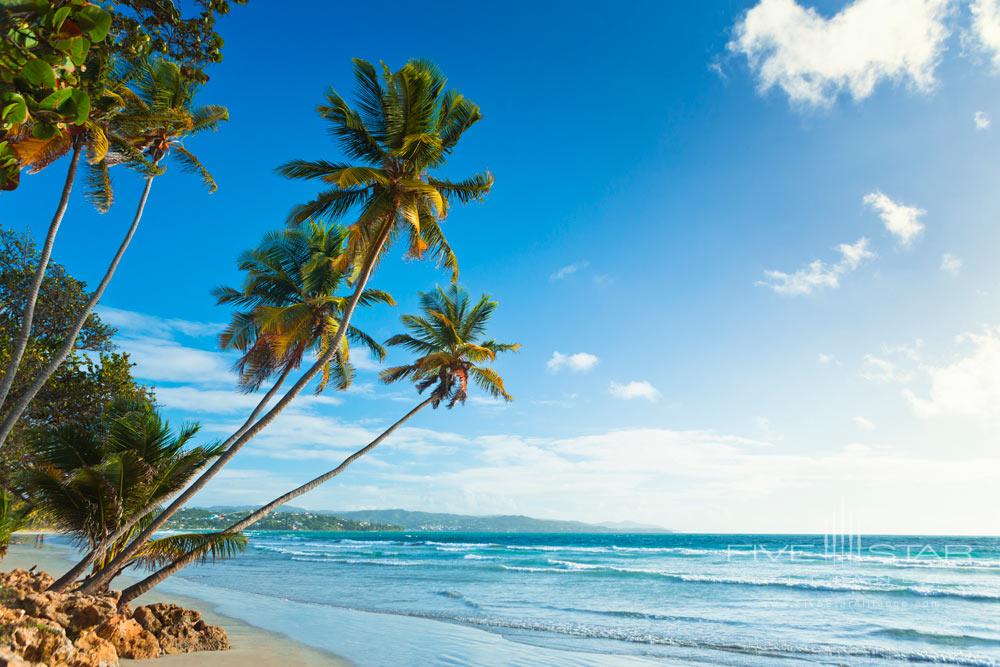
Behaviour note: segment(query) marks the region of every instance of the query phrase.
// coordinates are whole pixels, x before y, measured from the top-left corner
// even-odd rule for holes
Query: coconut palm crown
[[[383,382],[392,383],[405,379],[412,380],[420,394],[431,387],[432,406],[436,408],[444,401],[449,409],[466,401],[470,379],[491,397],[509,401],[514,400],[506,389],[500,375],[486,364],[494,361],[498,352],[517,351],[521,344],[483,340],[487,325],[498,305],[485,294],[474,304],[466,291],[457,285],[452,285],[445,289],[438,287],[435,291],[420,294],[421,315],[404,314],[402,321],[409,333],[395,335],[385,342],[390,346],[398,346],[420,355],[413,363],[386,369],[380,374]]]
[[[243,254],[238,267],[247,275],[242,288],[220,287],[214,293],[220,304],[234,304],[243,309],[235,312],[231,322],[220,336],[220,347],[239,350],[242,354],[236,365],[242,389],[253,392],[271,376],[299,367],[308,350],[322,357],[339,329],[339,324],[350,297],[337,295],[346,278],[342,258],[346,232],[342,227],[311,222],[267,235],[260,246]],[[316,392],[322,391],[332,377],[338,389],[347,389],[353,377],[348,341],[365,346],[377,360],[385,358],[385,349],[370,336],[354,326],[349,326],[347,336],[341,339],[340,349],[325,368]],[[365,289],[358,304],[368,306],[380,303],[396,305],[391,295],[383,290]]]
[[[175,432],[153,409],[129,406],[112,417],[106,433],[97,434],[74,427],[64,427],[40,440],[35,447],[35,463],[25,474],[23,482],[25,495],[31,498],[36,512],[48,523],[92,548],[152,502],[163,501],[180,491],[202,466],[221,452],[218,446],[189,446],[199,429],[196,425],[188,425]],[[246,544],[242,537],[217,543],[198,535],[175,535],[150,542],[136,560],[151,565],[198,545],[206,551],[220,557],[239,550]],[[130,534],[119,540],[94,567],[100,568],[126,544]],[[141,521],[134,530],[142,528]]]
[[[413,59],[395,73],[382,63],[381,79],[374,64],[354,58],[354,73],[358,89],[356,109],[350,106],[337,92],[329,90],[326,103],[317,107],[320,114],[330,122],[330,131],[352,162],[294,160],[278,168],[280,173],[288,178],[320,180],[327,186],[315,199],[292,209],[288,223],[297,224],[312,217],[338,220],[356,208],[360,211],[350,227],[349,258],[358,270],[370,252],[380,257],[394,237],[404,233],[408,239],[408,255],[419,259],[427,254],[452,270],[452,280],[457,280],[459,263],[440,226],[447,214],[450,199],[465,202],[482,199],[491,189],[494,177],[487,171],[456,181],[430,175],[429,171],[442,166],[466,130],[482,118],[478,107],[455,91],[445,89],[446,79],[432,63]],[[385,243],[379,242],[388,226],[391,230]]]
[[[208,170],[184,144],[186,138],[203,131],[216,130],[221,122],[228,120],[228,109],[217,105],[194,106],[194,99],[199,87],[196,82],[185,76],[178,64],[164,59],[142,62],[125,76],[130,85],[120,91],[126,103],[114,123],[118,135],[127,138],[127,143],[112,145],[111,150],[117,160],[137,158],[136,150],[155,165],[171,155],[185,171],[199,174],[211,193],[217,191],[217,184]]]

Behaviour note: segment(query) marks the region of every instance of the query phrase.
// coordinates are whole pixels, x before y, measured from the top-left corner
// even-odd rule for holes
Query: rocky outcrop
[[[144,629],[137,621],[122,614],[116,614],[97,627],[96,634],[112,644],[120,657],[135,659],[146,659],[156,657],[161,654],[161,649],[156,637]]]
[[[156,637],[164,654],[185,653],[195,651],[207,651],[228,650],[230,646],[227,635],[222,628],[205,623],[199,612],[183,608],[173,604],[157,603],[137,608],[132,617],[147,631]]]
[[[46,591],[54,579],[44,573],[24,570],[0,573],[0,667],[34,667],[42,665],[60,667],[113,667],[119,664],[119,658],[144,659],[166,654],[229,649],[230,645],[224,629],[205,623],[198,612],[170,604],[156,604],[140,607],[133,612],[126,606],[118,610],[116,594],[91,596],[74,593],[52,593]]]

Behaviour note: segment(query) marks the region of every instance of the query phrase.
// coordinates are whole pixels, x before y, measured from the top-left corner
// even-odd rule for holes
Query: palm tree
[[[87,70],[92,73],[89,115],[75,124],[41,125],[29,121],[15,128],[9,139],[21,165],[35,174],[67,154],[71,155],[59,202],[48,228],[38,262],[27,290],[21,316],[20,330],[0,382],[0,407],[4,406],[30,338],[35,309],[56,237],[66,212],[82,154],[87,153],[87,178],[89,186],[85,195],[102,214],[110,209],[113,198],[108,166],[123,163],[145,170],[150,166],[139,151],[133,148],[116,123],[124,105],[122,94],[127,92],[128,75],[115,76],[102,53],[95,50],[89,58]],[[41,127],[46,128],[47,133],[35,136]]]
[[[359,87],[357,111],[332,89],[327,95],[328,104],[319,106],[319,111],[331,124],[331,130],[348,156],[361,162],[357,165],[324,161],[293,161],[279,168],[279,172],[291,178],[319,179],[331,186],[312,201],[294,209],[288,222],[298,224],[309,217],[339,219],[356,210],[357,218],[348,228],[349,237],[343,265],[350,268],[355,289],[341,316],[340,326],[323,354],[268,411],[250,426],[242,426],[229,450],[237,450],[268,426],[333,358],[378,261],[401,232],[409,237],[409,254],[418,258],[429,254],[452,270],[452,278],[457,281],[457,260],[440,227],[452,197],[462,202],[482,199],[492,187],[493,179],[488,171],[458,182],[432,177],[428,172],[443,165],[465,131],[482,118],[478,107],[459,94],[445,89],[446,80],[436,67],[425,61],[411,61],[395,73],[384,66],[381,81],[372,64],[356,58],[353,65]],[[167,519],[161,515],[123,553],[136,551]],[[224,454],[201,476],[211,478],[230,460]],[[107,584],[111,575],[106,572],[93,579],[84,588],[88,591]],[[173,513],[194,494],[184,491],[164,512]]]
[[[233,314],[232,320],[219,338],[223,349],[238,349],[242,354],[236,364],[242,389],[253,392],[269,378],[278,375],[276,380],[240,429],[220,446],[225,453],[215,464],[221,466],[238,452],[229,446],[265,407],[292,370],[299,367],[307,351],[322,354],[339,327],[338,317],[348,299],[337,294],[344,281],[341,258],[346,232],[342,228],[315,222],[267,235],[258,247],[243,254],[238,266],[246,275],[242,288],[221,287],[214,291],[220,304],[233,304],[243,308]],[[378,361],[384,358],[385,350],[369,335],[352,326],[339,351],[323,371],[324,375],[316,393],[323,390],[329,378],[333,378],[338,389],[347,389],[353,377],[347,340],[365,345]],[[138,522],[137,516],[88,552],[82,560],[53,584],[50,590],[61,591],[70,585]],[[371,289],[364,292],[361,305],[396,304],[387,292]],[[184,494],[192,494],[204,486],[212,476],[198,477]],[[167,520],[176,509],[163,512]]]
[[[145,508],[152,503],[154,507],[181,489],[204,463],[220,453],[220,446],[188,446],[199,430],[196,425],[185,426],[175,433],[167,422],[149,407],[130,407],[126,410],[117,410],[106,433],[97,434],[75,427],[66,427],[46,436],[36,445],[34,463],[24,475],[24,494],[32,499],[36,512],[50,524],[92,549],[130,519],[137,518],[139,526],[151,516]],[[239,534],[216,538],[203,535],[175,535],[151,542],[130,562],[156,564],[173,555],[195,548],[203,555],[223,557],[245,547],[245,540]],[[127,533],[109,547],[94,568],[104,567],[129,541]]]
[[[282,505],[316,488],[345,471],[353,462],[378,446],[407,421],[428,405],[436,408],[444,402],[449,409],[466,400],[470,378],[491,397],[511,401],[500,374],[483,363],[494,361],[497,353],[518,350],[520,345],[484,340],[487,325],[497,307],[497,303],[484,294],[473,306],[466,291],[456,286],[420,295],[423,315],[405,315],[402,320],[409,333],[391,337],[386,344],[401,346],[420,355],[413,363],[388,369],[380,374],[384,382],[393,383],[407,378],[413,381],[419,393],[431,389],[424,399],[367,445],[352,454],[336,467],[273,500],[215,535],[220,537],[238,535]],[[191,550],[122,592],[118,604],[123,605],[150,590],[165,579],[203,555],[199,547]]]
[[[184,170],[198,172],[213,193],[216,188],[215,181],[201,163],[182,143],[185,138],[200,131],[216,129],[219,123],[228,119],[228,111],[222,106],[191,107],[198,86],[185,78],[176,64],[161,59],[151,63],[143,63],[134,79],[136,90],[126,93],[124,108],[115,120],[115,125],[133,141],[126,149],[126,157],[141,152],[152,166],[146,170],[145,184],[132,222],[98,286],[66,337],[62,345],[19,397],[10,406],[0,425],[0,448],[32,399],[70,353],[83,326],[109,284],[138,227],[155,177],[163,172],[158,163],[172,155]]]
[[[347,278],[341,261],[346,232],[343,228],[311,221],[306,224],[269,234],[259,248],[243,253],[238,267],[247,275],[242,290],[222,286],[214,291],[219,304],[233,304],[246,309],[234,314],[231,322],[220,336],[220,347],[242,352],[235,368],[240,374],[240,387],[247,391],[256,391],[269,377],[278,376],[275,387],[280,386],[291,370],[298,368],[308,351],[322,357],[339,328],[339,322],[349,299],[336,294]],[[380,361],[385,357],[385,349],[372,338],[354,326],[350,326],[338,352],[322,371],[322,378],[316,389],[319,394],[333,377],[339,390],[347,389],[353,377],[348,341],[363,345]],[[380,303],[396,305],[391,295],[381,290],[365,289],[359,305],[368,306]]]

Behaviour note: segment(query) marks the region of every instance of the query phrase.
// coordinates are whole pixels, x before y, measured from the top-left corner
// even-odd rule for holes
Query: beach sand
[[[212,604],[190,597],[162,593],[154,590],[139,598],[132,606],[160,602],[170,602],[199,611],[207,623],[223,627],[228,634],[233,649],[222,652],[200,652],[181,655],[170,655],[150,660],[121,660],[122,665],[177,667],[208,665],[215,667],[333,667],[347,667],[350,662],[333,654],[310,647],[278,634],[261,629],[236,619],[216,613]],[[31,535],[19,534],[16,539],[19,543],[11,545],[7,557],[0,561],[0,570],[6,571],[17,568],[29,568],[34,565],[57,578],[73,564],[66,549],[49,545],[36,549]],[[118,583],[129,581],[129,577],[123,576]]]

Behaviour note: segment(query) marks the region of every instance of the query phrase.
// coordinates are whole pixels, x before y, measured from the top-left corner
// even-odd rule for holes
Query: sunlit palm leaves
[[[287,369],[298,368],[307,352],[323,355],[337,334],[349,297],[336,294],[345,284],[346,274],[342,259],[346,231],[340,227],[313,222],[267,235],[259,247],[246,253],[240,258],[239,267],[247,276],[241,289],[222,287],[214,291],[220,304],[232,304],[240,308],[219,338],[223,349],[235,349],[242,353],[237,365],[241,386],[248,391],[256,390],[270,377]],[[374,339],[356,327],[350,326],[338,352],[324,369],[318,392],[332,379],[338,389],[346,389],[354,375],[349,359],[348,341],[365,346],[377,360],[383,359],[386,351]],[[381,303],[395,305],[388,292],[368,288],[362,294],[359,304],[365,306]]]
[[[464,132],[482,117],[478,107],[459,94],[445,89],[446,79],[435,66],[425,61],[411,61],[395,73],[383,65],[381,77],[372,64],[356,58],[353,63],[358,92],[354,108],[332,89],[318,110],[330,123],[330,131],[350,158],[362,164],[296,160],[279,167],[279,172],[289,178],[320,180],[329,186],[314,199],[293,209],[288,221],[295,225],[312,217],[339,219],[356,209],[358,215],[349,228],[348,257],[358,267],[388,224],[392,227],[391,238],[404,234],[408,239],[408,255],[419,258],[427,254],[452,270],[453,281],[458,279],[458,261],[440,227],[452,198],[464,202],[483,198],[492,189],[493,177],[488,171],[457,182],[431,176],[428,171],[442,166]]]
[[[434,408],[444,400],[449,408],[466,400],[470,379],[492,397],[509,401],[513,399],[505,389],[503,379],[487,364],[494,361],[497,353],[517,350],[521,345],[484,340],[487,326],[498,304],[485,295],[473,304],[467,292],[458,286],[453,285],[446,289],[441,288],[420,295],[421,315],[404,315],[401,319],[409,333],[396,335],[385,341],[387,345],[400,347],[419,355],[413,363],[386,369],[381,374],[382,381],[391,383],[406,379],[412,380],[420,393],[433,386],[432,395]]]

